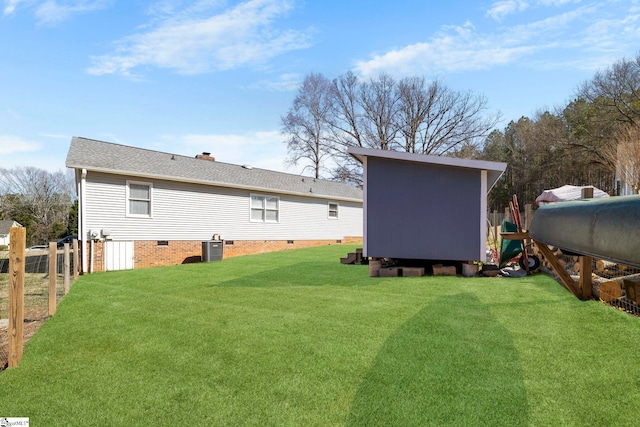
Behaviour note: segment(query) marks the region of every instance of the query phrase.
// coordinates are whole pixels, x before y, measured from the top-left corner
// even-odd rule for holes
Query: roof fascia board
[[[97,172],[115,175],[136,177],[148,179],[154,179],[168,181],[198,184],[217,187],[231,188],[270,193],[291,195],[310,198],[362,203],[361,199],[338,196],[332,196],[315,193],[304,193],[263,187],[240,185],[203,180],[198,180],[186,178],[171,177],[167,176],[152,174],[146,174],[137,172],[117,171],[105,168],[88,168],[76,165],[67,165],[68,168],[79,169],[87,169],[88,171]]]
[[[427,155],[412,153],[356,147],[351,147],[348,151],[349,154],[363,164],[366,157],[376,157],[388,159],[440,165],[488,171],[488,190],[490,191],[498,180],[505,172],[507,165],[506,163],[481,160],[464,159],[442,156]]]
[[[470,168],[484,170],[491,170],[501,172],[506,170],[506,163],[481,160],[463,159],[451,157],[428,155],[404,152],[355,147],[351,147],[349,152],[352,156],[362,162],[362,159],[367,156],[424,163],[428,163],[449,166]]]

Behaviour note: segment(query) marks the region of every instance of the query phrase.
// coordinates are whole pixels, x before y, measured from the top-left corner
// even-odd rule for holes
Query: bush
[[[8,245],[0,245],[0,251],[8,251],[9,249]]]

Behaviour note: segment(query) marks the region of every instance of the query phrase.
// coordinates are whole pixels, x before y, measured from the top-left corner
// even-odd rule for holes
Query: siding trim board
[[[486,195],[488,194],[488,174],[486,170],[481,170],[481,186],[480,193],[481,197],[480,199],[481,203],[480,210],[481,217],[480,222],[480,256],[477,260],[484,262],[486,260],[487,240],[487,199]]]

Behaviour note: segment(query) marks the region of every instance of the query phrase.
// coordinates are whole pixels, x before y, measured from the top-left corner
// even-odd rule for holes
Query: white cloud
[[[171,151],[192,157],[203,152],[208,152],[220,162],[243,165],[247,164],[257,168],[287,172],[291,172],[284,162],[287,154],[283,135],[278,131],[264,131],[239,135],[229,134],[224,135],[216,134],[189,134],[175,138],[169,137],[172,141],[172,147]]]
[[[413,44],[398,50],[393,50],[384,54],[375,56],[371,59],[358,62],[356,66],[357,73],[363,76],[369,76],[382,72],[391,72],[405,74],[418,70],[431,73],[448,72],[460,70],[481,69],[486,69],[492,66],[509,63],[519,59],[535,51],[537,47],[528,44],[512,45],[505,44],[501,35],[490,35],[478,33],[471,23],[467,23],[463,26],[454,26],[446,27],[427,42]]]
[[[508,64],[540,69],[547,69],[565,67],[575,69],[576,60],[582,62],[581,70],[601,66],[603,58],[617,58],[635,50],[640,34],[640,12],[631,6],[625,7],[623,3],[616,3],[618,10],[610,10],[612,3],[602,2],[579,7],[566,9],[561,13],[551,14],[541,19],[514,26],[504,26],[489,32],[478,31],[472,23],[468,22],[461,26],[446,26],[427,40],[379,54],[356,63],[355,72],[362,76],[370,76],[385,72],[395,75],[420,74],[437,74],[460,71],[486,69]],[[564,2],[557,0],[554,5]],[[544,58],[539,54],[545,52]]]
[[[276,80],[262,80],[249,87],[253,88],[262,89],[274,92],[285,92],[298,90],[303,80],[303,75],[296,73],[291,73],[289,74],[283,74],[279,76]]]
[[[81,13],[89,12],[102,9],[107,6],[107,0],[46,0],[37,7],[35,14],[39,22],[43,24],[55,24],[69,19],[74,15]]]
[[[57,134],[45,133],[41,133],[40,136],[52,139],[61,139],[66,141],[70,141],[71,140],[71,136],[64,134]]]
[[[496,21],[500,21],[507,16],[526,11],[531,7],[561,7],[573,3],[581,3],[582,0],[532,0],[528,1],[522,0],[498,0],[493,3],[487,11],[485,15],[490,17]]]
[[[10,15],[14,13],[16,8],[19,3],[23,3],[26,1],[24,0],[4,0],[5,6],[3,10],[4,15]]]
[[[486,12],[486,15],[489,16],[495,20],[499,21],[506,16],[509,15],[526,10],[530,6],[527,2],[520,0],[501,0],[492,4],[491,8]]]
[[[58,23],[70,19],[73,15],[102,9],[108,6],[109,0],[5,0],[4,16],[14,14],[18,5],[30,6],[35,9],[35,15],[39,24],[45,24],[49,25]]]
[[[553,6],[557,7],[572,3],[581,3],[582,0],[539,0],[538,3],[545,6]]]
[[[249,65],[262,65],[272,58],[285,52],[309,47],[309,34],[294,30],[277,30],[273,22],[285,15],[293,8],[292,2],[288,0],[248,0],[226,10],[222,13],[212,15],[211,10],[203,17],[204,6],[192,7],[172,16],[161,19],[154,29],[135,34],[116,43],[116,53],[92,57],[93,65],[87,72],[97,75],[117,73],[128,76],[133,74],[131,70],[143,66],[151,66],[174,69],[183,74],[195,74],[218,70],[226,70]]]
[[[589,45],[591,50],[603,52],[611,52],[613,56],[620,56],[618,52],[620,48],[626,45],[630,45],[637,46],[637,42],[640,37],[640,10],[630,11],[630,12],[623,17],[618,18],[604,19],[591,23],[583,31],[585,42]]]
[[[11,155],[21,153],[30,152],[34,152],[40,149],[40,146],[37,144],[29,142],[24,140],[19,137],[8,135],[0,135],[0,155]]]

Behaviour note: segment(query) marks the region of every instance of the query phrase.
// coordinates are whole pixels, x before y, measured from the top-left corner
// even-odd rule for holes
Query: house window
[[[127,181],[127,216],[142,217],[151,217],[152,211],[151,207],[152,193],[152,184],[139,182]]]
[[[279,198],[271,196],[257,195],[251,194],[251,222],[279,222]]]
[[[338,219],[338,204],[336,203],[329,203],[328,206],[328,217],[331,219]]]

